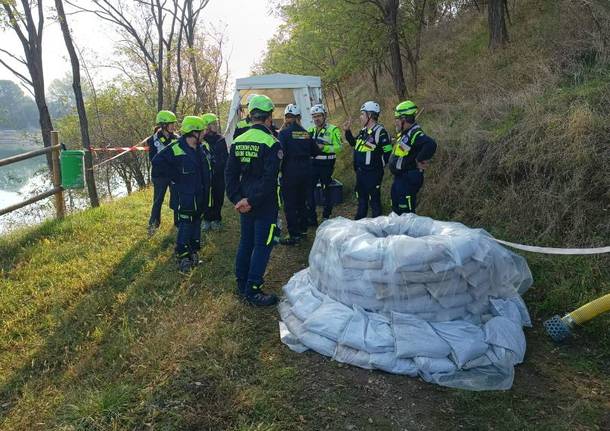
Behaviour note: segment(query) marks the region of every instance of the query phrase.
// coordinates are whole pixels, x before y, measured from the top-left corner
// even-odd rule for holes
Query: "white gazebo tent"
[[[225,131],[225,137],[228,145],[232,144],[232,138],[236,125],[241,118],[245,118],[246,112],[242,112],[241,107],[245,105],[248,94],[265,94],[271,98],[275,106],[273,117],[275,124],[282,125],[284,108],[291,103],[295,103],[300,107],[302,114],[302,126],[307,128],[313,125],[309,109],[314,105],[322,102],[321,77],[284,74],[279,74],[261,75],[237,79],[235,90],[228,116],[228,122]]]

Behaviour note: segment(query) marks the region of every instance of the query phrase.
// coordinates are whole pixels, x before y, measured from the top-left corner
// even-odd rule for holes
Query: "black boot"
[[[190,257],[192,265],[193,268],[197,266],[203,262],[199,259],[199,257],[198,252],[194,252],[190,254]]]
[[[237,280],[237,284],[236,288],[235,293],[239,298],[245,298],[246,294],[246,282],[244,281]]]
[[[278,301],[278,296],[272,293],[268,294],[262,291],[262,286],[257,286],[251,285],[246,290],[246,294],[245,299],[250,305],[262,307],[275,305]]]
[[[192,261],[190,257],[186,256],[187,257],[182,257],[178,259],[178,268],[180,273],[185,274],[189,273],[192,270],[193,266]]]

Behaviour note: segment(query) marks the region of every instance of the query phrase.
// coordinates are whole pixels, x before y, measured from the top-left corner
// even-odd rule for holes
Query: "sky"
[[[225,55],[230,57],[229,66],[233,83],[236,78],[249,76],[252,68],[262,57],[268,40],[274,35],[281,21],[271,14],[269,0],[211,0],[202,13],[202,25],[211,25],[220,30],[224,28],[228,39]],[[113,52],[113,44],[118,39],[113,27],[90,14],[76,14],[68,17],[75,42],[82,51],[87,62],[94,80],[98,82],[110,79],[115,72],[105,67],[92,68],[96,64],[108,64]],[[70,72],[70,64],[59,24],[47,19],[44,31],[43,47],[44,51],[43,58],[46,86],[54,79],[60,79]],[[11,30],[0,31],[3,47],[19,55],[23,54],[21,44]],[[9,79],[16,80],[10,71],[0,65],[0,79]]]

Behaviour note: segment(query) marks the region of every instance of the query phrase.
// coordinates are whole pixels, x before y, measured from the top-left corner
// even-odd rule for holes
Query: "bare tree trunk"
[[[337,82],[335,85],[336,91],[339,98],[340,102],[345,114],[349,117],[349,113],[346,105],[345,100],[340,84]]]
[[[375,94],[378,98],[380,94],[379,89],[377,75],[377,68],[376,64],[374,64],[368,68],[369,73],[373,82]]]
[[[18,37],[22,45],[25,58],[20,58],[5,50],[1,50],[14,60],[26,66],[30,76],[30,80],[5,62],[0,61],[3,65],[25,83],[31,87],[38,111],[43,143],[45,147],[51,146],[51,133],[53,127],[46,101],[42,57],[42,39],[44,24],[43,0],[39,0],[36,5],[38,23],[35,23],[31,4],[26,0],[21,0],[22,12],[17,9],[16,2],[10,1],[0,1],[8,17],[8,23]],[[51,154],[47,154],[47,161],[48,167],[52,172],[52,165]]]
[[[99,200],[94,177],[92,157],[87,116],[81,88],[80,65],[78,57],[72,41],[69,27],[67,22],[62,0],[55,0],[55,4],[64,39],[70,58],[72,68],[73,82],[73,87],[79,120],[81,133],[82,145],[85,150],[84,160],[85,164],[85,174],[89,198],[92,207],[99,207]]]
[[[163,69],[164,61],[164,43],[163,28],[164,14],[162,6],[159,0],[155,0],[154,5],[151,0],[151,11],[156,23],[158,40],[157,45],[157,66],[155,70],[157,85],[157,111],[162,110],[164,105],[164,73]],[[157,9],[155,14],[155,8]]]
[[[109,198],[112,199],[112,193],[111,182],[110,180],[111,176],[110,172],[111,172],[110,168],[110,164],[106,164],[106,170],[105,168],[106,174],[106,185]]]
[[[505,15],[506,13],[506,0],[488,0],[488,15],[489,37],[489,48],[492,50],[505,46],[509,41],[509,37],[506,25]]]
[[[389,44],[392,76],[395,92],[399,99],[401,100],[405,98],[407,94],[407,87],[404,78],[401,55],[400,52],[400,46],[398,40],[398,34],[395,28],[390,30]]]
[[[399,40],[400,36],[400,32],[398,26],[398,13],[400,4],[400,0],[368,0],[372,3],[377,6],[381,13],[385,24],[388,28],[388,45],[390,53],[390,58],[391,66],[390,71],[396,95],[401,100],[405,98],[407,94],[407,87],[405,81]]]

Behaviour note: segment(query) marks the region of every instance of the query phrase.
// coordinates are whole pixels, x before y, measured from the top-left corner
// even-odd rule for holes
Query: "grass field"
[[[151,193],[145,190],[110,204],[0,238],[0,428],[4,430],[124,430],[133,429],[178,430],[417,430],[474,429],[515,430],[528,429],[581,430],[610,429],[610,357],[607,346],[599,343],[595,324],[566,346],[553,346],[542,332],[541,319],[566,310],[547,293],[584,282],[608,291],[608,277],[587,271],[587,261],[576,259],[553,260],[537,258],[530,260],[537,283],[526,298],[534,316],[535,327],[526,332],[529,345],[525,363],[517,368],[514,388],[508,392],[474,393],[437,387],[411,378],[364,370],[337,363],[314,353],[295,354],[279,342],[277,310],[252,309],[234,298],[233,261],[238,235],[237,218],[226,208],[224,231],[207,234],[202,266],[186,277],[177,272],[172,255],[174,232],[166,209],[162,229],[151,239],[147,239],[145,222]],[[275,248],[267,277],[268,289],[278,292],[291,275],[306,265],[310,243],[293,248]],[[338,213],[352,215],[352,201],[340,206]]]

